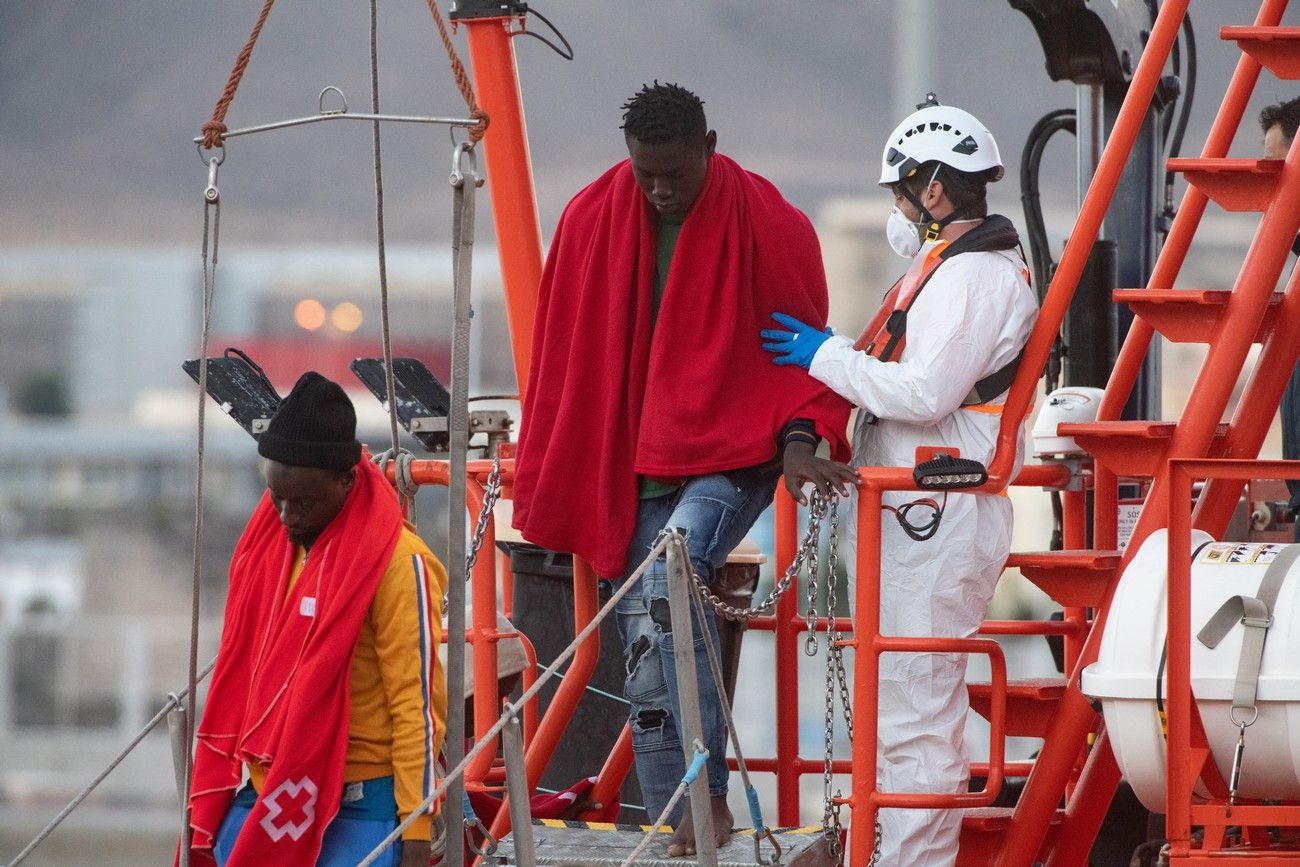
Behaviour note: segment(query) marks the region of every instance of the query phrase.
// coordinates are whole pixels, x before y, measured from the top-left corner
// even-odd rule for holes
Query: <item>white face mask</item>
[[[920,224],[908,220],[898,207],[894,207],[888,217],[886,224],[886,236],[889,244],[896,254],[907,259],[913,259],[921,249]]]

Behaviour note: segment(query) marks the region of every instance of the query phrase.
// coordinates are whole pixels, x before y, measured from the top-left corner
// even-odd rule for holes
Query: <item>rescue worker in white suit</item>
[[[1006,217],[987,215],[985,184],[1002,178],[1003,168],[993,136],[966,111],[931,103],[906,118],[891,135],[884,148],[879,184],[892,192],[895,204],[887,223],[888,242],[910,264],[860,341],[831,335],[780,314],[775,317],[785,328],[761,332],[776,364],[799,364],[858,407],[853,456],[854,466],[912,467],[918,446],[944,446],[987,465],[993,456],[1005,398],[1037,311],[1015,229]],[[1011,545],[1012,507],[1005,495],[954,493],[935,496],[935,506],[903,507],[919,499],[916,492],[886,492],[884,503],[898,521],[885,517],[881,542],[881,632],[886,635],[970,637],[981,624]],[[968,707],[965,654],[888,654],[881,657],[879,713],[879,786],[886,792],[959,792],[968,787],[969,761],[963,737]],[[880,811],[880,865],[952,865],[957,855],[961,811],[893,809]]]

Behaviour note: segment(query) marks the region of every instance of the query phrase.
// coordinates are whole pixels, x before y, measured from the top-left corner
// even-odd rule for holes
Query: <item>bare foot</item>
[[[685,808],[681,822],[675,831],[668,848],[668,857],[677,857],[696,854],[696,847],[691,809],[688,802]],[[726,795],[711,797],[710,802],[715,838],[715,847],[719,849],[728,843],[732,835],[733,816],[727,804]]]

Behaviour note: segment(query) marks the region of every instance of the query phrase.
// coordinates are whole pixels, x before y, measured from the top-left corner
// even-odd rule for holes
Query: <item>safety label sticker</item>
[[[1217,542],[1206,546],[1198,559],[1198,562],[1221,565],[1266,565],[1272,562],[1285,546],[1280,544],[1240,544],[1225,542]]]
[[[1135,528],[1143,505],[1143,500],[1126,500],[1119,503],[1117,509],[1117,533],[1118,547],[1120,551],[1125,550]]]

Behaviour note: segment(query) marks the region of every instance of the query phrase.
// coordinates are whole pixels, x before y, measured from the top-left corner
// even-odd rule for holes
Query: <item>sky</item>
[[[1004,0],[932,0],[916,46],[900,48],[900,14],[914,14],[919,0],[639,0],[540,0],[535,4],[570,38],[577,57],[568,63],[531,38],[516,42],[544,233],[549,231],[568,197],[624,154],[618,106],[644,82],[656,79],[680,82],[700,94],[722,151],[775,181],[796,204],[813,214],[832,196],[871,194],[882,140],[899,118],[896,66],[904,53],[944,102],[964,107],[983,119],[1001,141],[1009,179],[991,190],[995,208],[1019,213],[1015,168],[1028,129],[1045,111],[1074,104],[1075,86],[1048,80],[1039,43],[1027,18]],[[210,112],[261,5],[260,0],[0,0],[0,246],[199,244],[206,171],[191,142]],[[330,123],[233,140],[221,169],[224,242],[351,244],[374,238],[374,198],[369,125]],[[321,87],[340,86],[354,111],[368,109],[368,7],[362,0],[280,0],[273,9],[227,120],[234,127],[313,114]],[[448,115],[463,111],[428,10],[422,0],[379,0],[382,110],[396,113]],[[451,144],[443,128],[390,126],[383,136],[388,237],[396,241],[445,243],[451,203],[446,180]],[[1201,75],[1186,150],[1197,153],[1238,52],[1216,38],[1220,25],[1250,23],[1258,5],[1250,0],[1191,4],[1200,44]],[[1072,144],[1050,147],[1044,198],[1067,206],[1074,200]],[[1295,85],[1266,78],[1250,110],[1295,93]],[[1242,153],[1257,146],[1258,133],[1247,126],[1237,140]],[[1300,10],[1292,10],[1283,23],[1300,24]]]

